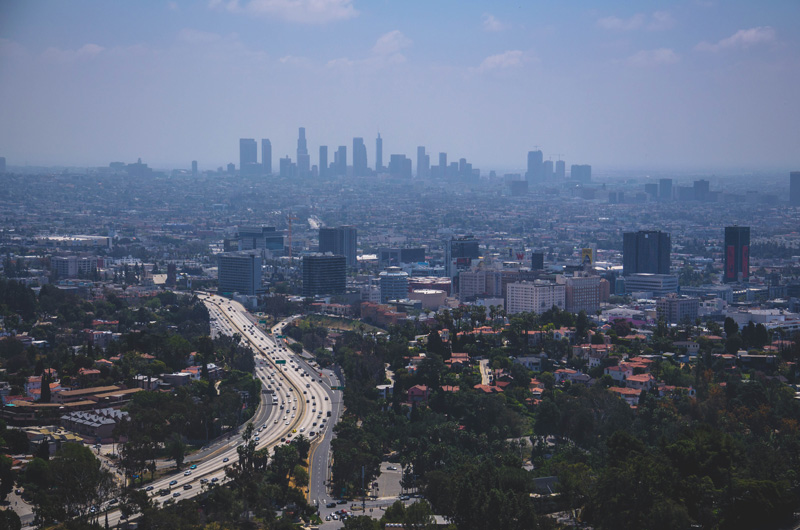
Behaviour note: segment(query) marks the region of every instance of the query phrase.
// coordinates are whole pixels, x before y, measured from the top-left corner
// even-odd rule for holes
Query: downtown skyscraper
[[[255,139],[242,138],[239,142],[240,154],[240,175],[249,175],[254,173],[257,166],[257,144]]]
[[[310,172],[310,158],[308,152],[305,134],[305,127],[299,127],[299,135],[297,143],[297,168],[298,176],[303,177],[307,177]]]
[[[379,132],[376,141],[376,158],[375,171],[379,174],[383,169],[382,157],[383,149],[383,144],[382,139]]]
[[[723,278],[723,283],[740,283],[749,281],[749,257],[750,235],[750,227],[731,226],[725,228],[724,241],[725,239],[725,264]]]
[[[368,175],[367,156],[367,150],[362,137],[355,137],[353,140],[353,176],[364,176]]]
[[[268,139],[261,139],[262,153],[262,162],[263,170],[264,174],[268,175],[272,175],[272,150],[271,141]]]

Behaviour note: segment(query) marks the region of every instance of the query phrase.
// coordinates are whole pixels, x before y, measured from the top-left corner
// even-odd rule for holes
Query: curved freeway
[[[263,398],[252,420],[255,428],[254,435],[258,449],[271,448],[287,442],[302,434],[312,442],[312,454],[328,433],[338,416],[339,401],[329,385],[325,384],[316,368],[295,356],[275,334],[280,333],[291,319],[280,323],[272,329],[273,335],[265,333],[252,322],[248,313],[241,304],[220,296],[198,292],[198,297],[204,302],[210,312],[212,333],[239,334],[243,345],[251,346],[256,355],[255,375],[262,383]],[[206,485],[226,482],[225,466],[238,460],[237,448],[243,444],[241,433],[245,426],[241,426],[224,439],[215,442],[187,460],[193,469],[161,477],[149,484],[148,489],[154,502],[161,504],[170,499],[178,500],[200,494]],[[120,520],[120,511],[108,512],[109,525],[116,525]],[[312,462],[311,476],[327,473]],[[327,500],[323,498],[314,500],[320,502]],[[159,493],[168,490],[163,496]]]

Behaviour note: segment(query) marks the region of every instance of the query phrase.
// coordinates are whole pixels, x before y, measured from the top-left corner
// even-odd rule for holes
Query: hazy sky
[[[275,167],[279,156],[295,156],[297,128],[305,125],[312,162],[317,163],[318,145],[347,145],[349,158],[354,135],[366,138],[369,165],[374,166],[374,139],[379,129],[384,140],[384,163],[390,153],[404,153],[415,159],[417,145],[426,145],[434,163],[442,150],[453,160],[463,156],[483,170],[523,167],[527,151],[538,145],[548,158],[562,154],[567,163],[590,163],[596,168],[800,168],[800,0],[751,0],[483,2],[460,0],[215,0],[209,2],[0,0],[0,153],[12,165],[105,165],[111,161],[134,161],[137,156],[156,167],[186,167],[196,158],[202,170],[237,161],[239,137],[271,138]]]

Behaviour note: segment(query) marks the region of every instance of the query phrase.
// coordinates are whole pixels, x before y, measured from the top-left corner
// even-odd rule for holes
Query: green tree
[[[0,455],[0,502],[5,501],[6,497],[13,489],[17,477],[15,472],[12,468],[12,460],[4,455]]]
[[[379,522],[366,515],[358,515],[360,516],[348,517],[344,523],[343,528],[347,530],[378,530],[381,528]]]

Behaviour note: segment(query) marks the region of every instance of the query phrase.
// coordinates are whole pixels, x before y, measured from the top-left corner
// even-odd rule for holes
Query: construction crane
[[[293,250],[292,235],[292,220],[299,220],[290,213],[288,213],[286,218],[288,225],[288,241],[289,253],[290,263],[292,263],[292,254]]]

